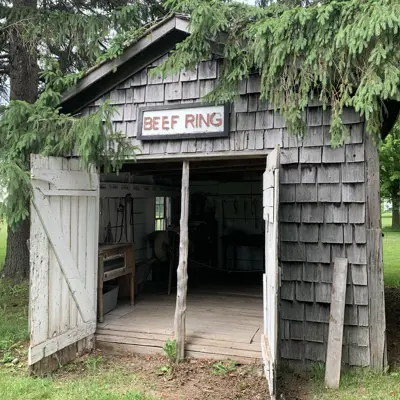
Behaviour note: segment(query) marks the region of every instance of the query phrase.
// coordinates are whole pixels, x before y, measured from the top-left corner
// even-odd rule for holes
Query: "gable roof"
[[[152,26],[134,43],[124,50],[123,54],[114,60],[108,60],[88,70],[86,74],[78,81],[79,82],[64,94],[60,105],[63,112],[70,113],[76,113],[86,106],[106,93],[154,61],[174,48],[177,43],[185,39],[189,35],[188,27],[189,19],[187,16],[178,14],[171,14]]]

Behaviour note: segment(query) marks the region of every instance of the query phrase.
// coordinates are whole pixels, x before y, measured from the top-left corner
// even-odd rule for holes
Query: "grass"
[[[384,273],[385,285],[392,287],[400,287],[400,229],[391,229],[391,213],[382,213],[382,226],[384,235],[383,240]]]
[[[323,387],[324,375],[324,368],[318,367],[313,370],[313,389],[310,399],[327,400],[353,400],[357,399],[368,400],[400,400],[400,372],[383,373],[379,373],[366,369],[349,369],[341,373],[340,388],[337,390],[328,390]]]

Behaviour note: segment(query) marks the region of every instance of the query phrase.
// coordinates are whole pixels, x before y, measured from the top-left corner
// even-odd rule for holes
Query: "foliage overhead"
[[[168,0],[166,5],[177,12],[190,14],[190,35],[178,45],[171,58],[156,71],[165,75],[183,68],[193,67],[200,61],[216,55],[223,57],[221,75],[218,87],[208,96],[207,101],[221,102],[233,99],[237,94],[240,81],[255,72],[261,73],[261,97],[273,103],[275,108],[279,108],[287,120],[289,131],[296,133],[304,133],[305,129],[302,113],[311,98],[318,98],[325,109],[331,106],[331,125],[330,129],[333,145],[341,145],[348,134],[342,120],[342,112],[345,107],[352,107],[366,118],[369,132],[379,135],[385,111],[385,101],[390,100],[400,101],[400,0],[358,0],[296,1],[260,2],[266,7],[260,7],[222,0]]]

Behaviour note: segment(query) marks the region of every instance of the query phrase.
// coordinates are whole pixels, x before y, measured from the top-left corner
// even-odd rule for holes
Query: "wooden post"
[[[341,365],[343,334],[344,317],[345,307],[346,287],[348,260],[344,258],[336,258],[334,261],[334,266],[332,288],[330,317],[329,322],[329,328],[325,378],[325,387],[332,389],[339,389]]]
[[[368,276],[369,308],[370,358],[370,366],[376,370],[381,371],[387,366],[386,330],[385,307],[382,252],[382,241],[380,199],[379,156],[377,148],[371,135],[364,131],[366,174],[366,206],[367,250],[367,272]]]
[[[175,315],[174,322],[174,329],[177,348],[177,361],[180,361],[184,359],[185,340],[185,329],[186,307],[187,284],[188,278],[187,271],[188,249],[188,225],[189,203],[189,162],[184,160],[183,164],[181,194],[181,207],[180,230],[179,261],[177,272],[177,294]]]

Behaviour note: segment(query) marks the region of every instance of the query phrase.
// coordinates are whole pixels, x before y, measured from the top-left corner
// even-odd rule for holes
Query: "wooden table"
[[[130,304],[134,306],[134,295],[135,287],[134,283],[135,277],[135,263],[134,250],[132,244],[119,244],[115,245],[99,245],[99,256],[98,287],[98,318],[99,322],[103,322],[104,318],[103,311],[103,290],[104,282],[106,282],[117,278],[124,277],[129,280]]]

